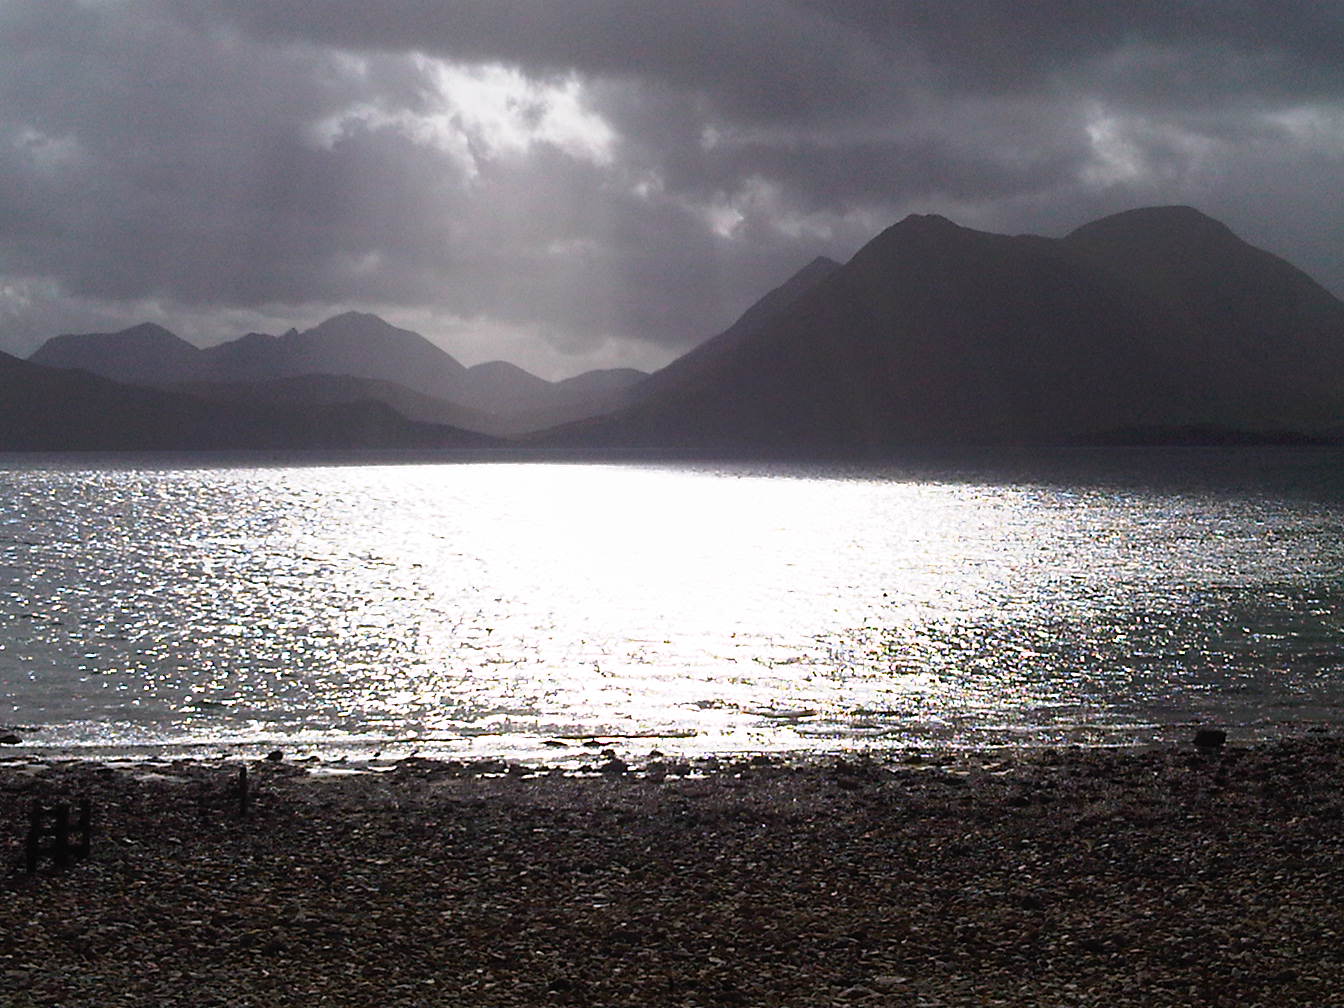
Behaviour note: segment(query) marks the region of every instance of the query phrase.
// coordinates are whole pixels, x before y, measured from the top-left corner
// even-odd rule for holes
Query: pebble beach
[[[1344,736],[1334,731],[1246,746],[927,752],[789,760],[768,756],[692,761],[598,757],[585,769],[407,759],[379,768],[294,759],[93,762],[12,750],[0,764],[0,1005],[61,1006],[596,1006],[1344,1005]],[[90,855],[61,871],[44,860],[33,875],[24,870],[24,840],[31,803],[89,799],[94,813]],[[239,805],[238,772],[248,766],[249,807]]]

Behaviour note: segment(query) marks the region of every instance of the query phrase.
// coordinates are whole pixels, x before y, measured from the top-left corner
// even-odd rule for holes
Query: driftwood
[[[36,799],[32,802],[25,848],[27,873],[35,873],[42,858],[50,858],[57,870],[68,867],[72,859],[83,859],[89,856],[91,841],[91,803],[86,797],[78,802],[76,819],[72,825],[69,805],[64,802],[48,808]]]

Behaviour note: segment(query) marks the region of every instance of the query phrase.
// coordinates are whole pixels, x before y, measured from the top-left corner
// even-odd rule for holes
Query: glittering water
[[[858,745],[1143,740],[1203,718],[1262,732],[1309,720],[1344,721],[1344,456],[1330,451],[1082,453],[884,469],[765,466],[489,464],[188,467],[143,458],[106,464],[12,457],[0,461],[0,723],[38,729],[24,738],[45,746],[274,744],[483,753],[540,753],[547,742],[618,736],[645,750],[836,749]]]

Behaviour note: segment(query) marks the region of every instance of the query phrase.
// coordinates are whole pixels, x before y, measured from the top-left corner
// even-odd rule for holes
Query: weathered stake
[[[42,830],[42,808],[40,802],[34,799],[30,807],[30,822],[25,844],[26,864],[26,870],[28,874],[34,874],[37,868]]]
[[[91,802],[86,798],[78,802],[78,815],[73,828],[79,835],[73,839],[69,804],[62,803],[47,809],[35,798],[30,806],[29,823],[25,845],[25,866],[28,874],[35,874],[41,857],[50,857],[55,867],[61,869],[68,867],[72,858],[84,858],[89,855],[91,843]]]
[[[81,859],[89,857],[91,842],[91,801],[87,798],[82,798],[79,803],[79,814],[77,822],[77,826],[80,836],[79,841],[74,850],[75,855]]]
[[[68,867],[70,858],[69,839],[69,809],[66,804],[62,803],[55,808],[55,826],[53,836],[53,849],[52,854],[54,862],[57,868],[62,869]]]
[[[251,794],[248,781],[248,771],[246,765],[240,767],[237,790],[240,816],[247,816],[250,810]]]

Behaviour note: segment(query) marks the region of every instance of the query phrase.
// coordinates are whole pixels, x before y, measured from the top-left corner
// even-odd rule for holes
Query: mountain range
[[[313,405],[286,403],[244,404],[208,401],[182,393],[119,383],[86,371],[49,367],[0,353],[0,451],[88,451],[319,450],[323,451],[489,449],[499,444],[491,437],[446,426],[413,422],[383,403],[366,400]]]
[[[217,401],[325,403],[361,399],[383,402],[414,420],[448,424],[499,435],[558,424],[623,404],[625,391],[646,376],[633,368],[594,371],[551,383],[507,362],[497,361],[467,367],[418,333],[392,326],[375,315],[347,311],[303,332],[292,329],[279,336],[255,333],[203,349],[150,322],[117,332],[61,335],[47,341],[28,358],[33,363],[88,371],[124,383],[183,391]]]
[[[881,233],[842,267],[821,270],[813,282],[764,320],[714,337],[642,383],[631,406],[550,434],[552,442],[608,449],[703,454],[881,454],[907,445],[1103,443],[1258,437],[1281,441],[1291,431],[1322,431],[1344,418],[1344,304],[1290,264],[1239,239],[1223,225],[1189,207],[1157,207],[1125,212],[1082,227],[1062,239],[991,234],[958,226],[941,216],[911,216]]]
[[[406,438],[461,440],[467,431],[514,436],[553,452],[719,455],[879,455],[913,445],[1285,440],[1338,432],[1344,422],[1344,304],[1284,260],[1244,242],[1222,224],[1188,207],[1152,207],[1106,217],[1059,239],[972,231],[939,216],[910,216],[879,234],[844,265],[820,257],[750,307],[731,327],[652,375],[623,370],[589,372],[564,382],[547,382],[503,361],[467,368],[424,338],[367,314],[345,313],[303,333],[253,334],[203,350],[150,323],[117,333],[56,336],[25,361],[0,367],[0,380],[27,369],[75,368],[101,376],[104,385],[67,390],[66,397],[150,396],[140,414],[158,418],[169,395],[177,411],[224,410],[233,420],[216,430],[244,430],[246,416],[267,417],[273,431],[285,427],[284,410],[317,409],[331,436],[345,411],[367,431],[377,408],[383,436],[395,439],[394,422],[408,423]],[[11,416],[57,416],[29,396],[31,410],[0,413],[0,445],[12,447]],[[109,407],[108,439],[122,422],[143,442],[154,427]]]

